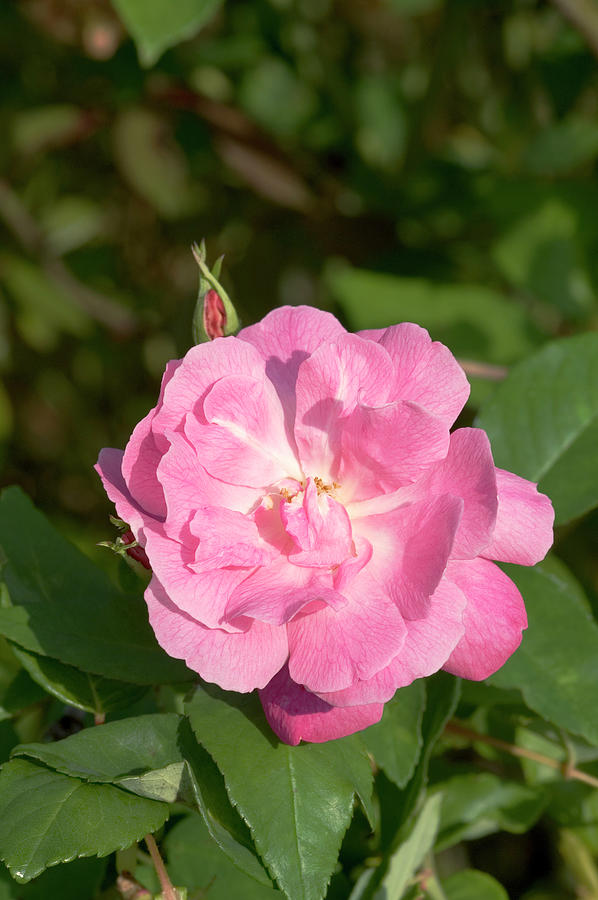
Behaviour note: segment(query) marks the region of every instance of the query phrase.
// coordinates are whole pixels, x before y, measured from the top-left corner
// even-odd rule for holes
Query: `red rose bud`
[[[215,289],[210,289],[204,298],[203,305],[203,324],[205,332],[210,340],[219,337],[224,337],[225,333],[227,317],[223,301]]]
[[[151,569],[150,563],[144,548],[138,544],[131,530],[129,529],[120,535],[120,539],[122,543],[126,548],[126,552],[130,557],[138,562],[147,569]],[[132,545],[130,547],[125,545]]]
[[[193,244],[192,251],[200,270],[198,297],[193,317],[192,326],[193,339],[196,344],[212,341],[216,338],[235,334],[239,329],[239,320],[234,305],[218,280],[222,262],[221,256],[210,270],[206,263],[205,244],[202,240],[201,245]]]

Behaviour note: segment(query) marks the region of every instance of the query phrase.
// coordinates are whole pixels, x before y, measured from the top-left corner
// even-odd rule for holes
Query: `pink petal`
[[[256,489],[228,484],[211,477],[200,463],[195,450],[184,436],[177,432],[167,431],[165,437],[170,445],[158,464],[157,477],[163,489],[167,508],[165,527],[170,536],[178,537],[181,527],[187,525],[197,509],[208,506],[220,506],[245,513],[257,502],[261,495]]]
[[[269,725],[283,742],[296,746],[301,740],[318,743],[343,737],[364,729],[380,720],[383,712],[383,704],[373,704],[366,706],[355,706],[343,709],[332,707],[291,680],[285,666],[260,693],[260,698]]]
[[[533,565],[542,560],[552,545],[554,513],[550,499],[545,495],[537,491],[537,485],[514,474],[497,468],[496,475],[498,494],[498,511],[495,529],[490,543],[483,551],[484,557],[525,565]]]
[[[344,334],[333,343],[322,344],[300,367],[296,384],[297,406],[295,432],[300,461],[306,474],[317,475],[327,481],[333,479],[338,461],[338,423],[340,418],[350,413],[360,403],[371,406],[380,406],[386,402],[393,372],[392,362],[385,350],[374,342],[366,341],[352,334]]]
[[[205,469],[214,477],[229,483],[265,488],[282,479],[289,477],[301,480],[302,474],[293,451],[286,438],[282,408],[274,389],[266,379],[260,381],[244,376],[228,376],[220,379],[206,394],[202,410],[206,425],[194,414],[187,415],[185,422],[185,434],[195,449]]]
[[[156,471],[162,454],[158,446],[152,426],[156,415],[162,407],[165,390],[181,363],[178,359],[168,363],[162,381],[158,403],[135,428],[125,448],[122,466],[122,473],[131,494],[142,508],[156,517],[165,517],[166,509],[162,489],[156,477]]]
[[[326,493],[321,493],[318,497],[318,489],[313,479],[309,478],[304,492],[281,506],[281,518],[287,532],[294,540],[295,545],[289,554],[289,561],[298,566],[310,566],[329,567],[338,565],[352,555],[352,532],[349,517],[344,507]]]
[[[207,392],[219,379],[231,375],[244,375],[263,381],[265,366],[264,360],[257,350],[246,342],[231,336],[194,346],[187,353],[165,389],[162,407],[157,411],[153,424],[153,429],[156,434],[167,429],[180,430],[187,415],[194,412],[201,417],[204,400]]]
[[[403,647],[389,665],[368,680],[357,682],[345,690],[331,693],[318,693],[323,699],[336,706],[351,706],[357,704],[384,703],[392,697],[397,689],[412,683],[417,678],[428,676],[441,669],[464,634],[463,613],[467,601],[462,592],[453,584],[443,579],[433,595],[428,613],[425,618],[406,621],[407,633]]]
[[[464,503],[462,516],[451,553],[453,558],[474,558],[488,545],[495,526],[497,510],[497,489],[495,471],[489,440],[482,429],[462,428],[451,434],[449,451],[445,459],[431,468],[410,490],[409,495],[417,499],[421,497],[448,494],[461,498]]]
[[[376,579],[404,616],[409,619],[417,619],[426,615],[430,604],[430,598],[438,586],[449,558],[462,513],[463,501],[448,494],[404,505],[386,513],[353,520],[353,529],[356,534],[367,539],[373,547],[373,557],[366,570]]]
[[[109,498],[115,505],[118,516],[130,525],[136,537],[147,516],[132,498],[122,476],[122,465],[123,451],[111,448],[105,448],[100,451],[97,463],[94,467],[100,476],[105,490]]]
[[[466,403],[470,389],[465,374],[447,347],[438,342],[432,342],[426,330],[410,322],[388,327],[379,339],[379,344],[387,350],[395,364],[395,376],[388,398],[414,401],[430,412],[443,420],[450,427]]]
[[[246,632],[230,633],[217,629],[208,629],[180,610],[171,602],[158,580],[154,577],[145,592],[150,622],[160,644],[170,656],[184,659],[189,667],[207,681],[216,683],[226,690],[246,692],[265,687],[284,664],[288,654],[285,630],[254,621]]]
[[[396,607],[386,596],[373,579],[367,576],[367,568],[345,588],[346,605],[337,611],[328,607],[316,612],[298,616],[288,624],[289,653],[289,672],[292,679],[312,691],[323,692],[342,690],[360,679],[367,679],[389,663],[400,650],[406,636],[406,626]]]
[[[256,523],[251,517],[235,511],[220,507],[205,507],[196,511],[189,525],[190,532],[198,539],[194,567],[196,571],[229,567],[251,567],[267,565],[277,556],[276,551],[261,538]]]
[[[183,542],[171,539],[158,522],[154,527],[143,529],[143,542],[154,573],[159,580],[165,592],[175,606],[206,626],[231,631],[239,630],[227,624],[225,618],[227,604],[233,591],[247,576],[249,568],[220,568],[196,571],[194,567],[198,540],[188,532],[182,535]]]
[[[334,316],[329,313],[307,306],[292,307],[287,306],[273,310],[260,322],[241,330],[237,337],[250,343],[258,349],[266,362],[266,373],[283,399],[293,396],[297,374],[300,364],[323,343],[333,341],[346,331]]]
[[[397,401],[375,409],[359,404],[342,423],[341,440],[341,455],[337,478],[342,485],[344,495],[354,500],[359,500],[393,491],[417,478],[428,466],[446,457],[449,445],[449,431],[444,423],[414,403]]]
[[[239,617],[250,617],[274,625],[282,625],[287,622],[302,609],[312,603],[320,607],[327,605],[337,609],[346,604],[346,599],[332,588],[330,576],[292,565],[284,556],[280,556],[268,566],[261,567],[246,577],[232,592],[226,611],[226,621],[233,622]]]
[[[452,561],[447,568],[447,579],[458,586],[467,598],[467,604],[464,615],[465,634],[445,664],[444,669],[458,676],[474,680],[485,679],[499,669],[520,644],[523,630],[527,627],[527,618],[522,598],[515,584],[494,564],[484,559]]]

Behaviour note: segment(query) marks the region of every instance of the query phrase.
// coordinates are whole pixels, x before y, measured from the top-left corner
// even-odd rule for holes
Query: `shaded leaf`
[[[422,746],[421,726],[425,703],[425,684],[420,680],[397,691],[393,698],[385,704],[382,720],[364,731],[362,735],[365,745],[387,777],[401,789],[405,786],[413,774]]]
[[[543,811],[547,799],[544,790],[526,786],[489,773],[473,773],[454,777],[435,785],[432,791],[441,793],[443,797],[442,811],[436,848],[441,849],[452,846],[462,840],[473,840],[502,829],[514,833],[521,833],[529,829]]]
[[[508,900],[508,895],[503,886],[487,873],[471,869],[467,869],[454,873],[442,881],[442,887],[447,900],[485,900]]]
[[[140,699],[148,688],[89,674],[52,658],[28,652],[15,645],[15,654],[34,681],[46,691],[71,706],[97,714],[101,714],[126,707]]]
[[[206,827],[205,823],[199,815],[189,815],[179,822],[169,831],[162,845],[167,855],[169,873],[174,883],[186,885],[189,891],[204,889],[211,900],[228,900],[232,897],[247,898],[247,900],[274,900],[280,893],[263,884],[259,884],[243,872],[239,870],[219,848],[214,846],[214,842]]]
[[[0,607],[0,633],[27,650],[58,659],[63,662],[93,673],[140,684],[184,680],[192,675],[184,664],[167,656],[157,643],[147,619],[147,611],[142,598],[120,592],[100,569],[58,533],[18,488],[7,488],[0,497],[0,543],[7,561],[1,574],[10,596],[11,606]]]

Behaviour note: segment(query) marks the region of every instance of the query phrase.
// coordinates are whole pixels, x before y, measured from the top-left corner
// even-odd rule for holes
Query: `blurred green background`
[[[497,376],[551,338],[598,328],[598,2],[582,0],[204,0],[206,24],[176,25],[190,0],[173,1],[172,34],[150,24],[134,46],[128,11],[145,7],[132,0],[16,0],[0,4],[0,456],[3,483],[20,483],[77,543],[90,550],[96,540],[113,536],[106,498],[92,469],[100,446],[123,447],[134,425],[154,405],[164,363],[189,349],[198,274],[189,245],[205,236],[210,261],[225,253],[223,280],[247,325],[279,304],[313,304],[332,310],[352,329],[416,320],[467,362],[490,366],[484,378],[474,378],[469,422]],[[580,896],[553,835],[536,830],[520,839],[505,835],[477,845],[477,862],[530,900]],[[598,605],[598,517],[594,514],[561,530],[559,548]]]
[[[189,244],[205,236],[210,260],[226,253],[224,280],[247,324],[278,304],[310,303],[334,310],[351,329],[416,319],[463,358],[508,366],[550,337],[596,327],[598,274],[598,69],[586,36],[565,19],[555,4],[525,0],[235,0],[208,3],[207,22],[199,34],[181,43],[159,32],[156,42],[141,47],[142,64],[114,6],[102,0],[23,0],[0,5],[1,115],[0,248],[0,429],[4,482],[20,482],[43,508],[63,517],[71,529],[103,536],[108,509],[91,467],[101,446],[123,446],[134,424],[153,405],[164,363],[187,350],[198,275]],[[474,403],[490,389],[491,381],[474,384]],[[121,12],[136,2],[119,0]]]

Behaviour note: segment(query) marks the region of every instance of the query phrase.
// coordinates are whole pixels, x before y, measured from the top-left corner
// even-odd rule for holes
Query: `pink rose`
[[[469,394],[466,377],[449,350],[416,325],[408,323],[350,335],[332,315],[307,307],[286,307],[232,336],[193,347],[182,360],[168,363],[157,406],[136,426],[125,450],[103,449],[97,467],[107,492],[149,558],[154,576],[145,594],[151,623],[162,648],[226,690],[248,692],[258,688],[270,726],[285,742],[324,741],[357,731],[379,720],[385,703],[400,688],[441,668],[468,679],[484,679],[498,669],[519,645],[527,618],[517,587],[490,559],[532,565],[544,557],[552,542],[553,507],[531,482],[495,468],[486,432],[472,427],[449,431]]]

